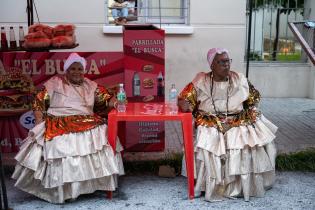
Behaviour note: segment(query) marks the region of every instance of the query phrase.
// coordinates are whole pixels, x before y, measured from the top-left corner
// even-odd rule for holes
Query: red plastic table
[[[155,104],[135,103],[128,103],[126,111],[122,113],[115,110],[112,110],[108,115],[108,139],[110,144],[115,151],[116,146],[117,130],[118,130],[117,126],[119,121],[172,121],[176,120],[181,121],[182,125],[183,137],[184,141],[186,165],[188,182],[188,195],[189,199],[194,199],[194,164],[193,157],[194,153],[193,144],[193,137],[192,118],[192,114],[179,112],[173,115],[169,114],[165,105],[160,103]],[[153,106],[159,105],[157,106],[162,107],[160,112],[155,113],[154,110],[148,110],[147,108],[152,105]]]

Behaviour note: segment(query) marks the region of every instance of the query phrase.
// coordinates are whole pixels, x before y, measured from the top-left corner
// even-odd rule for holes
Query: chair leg
[[[106,191],[106,198],[111,200],[113,196],[113,195],[112,191]]]

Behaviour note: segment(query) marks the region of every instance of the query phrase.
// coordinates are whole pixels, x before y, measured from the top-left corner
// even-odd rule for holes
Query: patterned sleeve
[[[44,113],[48,108],[50,103],[50,99],[46,88],[44,87],[41,91],[36,94],[32,104],[32,107],[33,111],[40,111]]]
[[[189,83],[182,91],[179,95],[178,99],[182,99],[186,101],[192,106],[193,110],[195,110],[196,109],[198,104],[197,101],[197,92],[193,84],[194,83]]]
[[[101,116],[102,117],[107,117],[108,114],[111,109],[109,106],[109,102],[110,100],[114,95],[114,94],[109,92],[105,87],[99,85],[96,90],[95,93],[94,114],[95,113]]]
[[[243,103],[245,109],[250,109],[258,106],[261,97],[259,91],[255,89],[253,85],[248,81],[249,89],[249,96],[247,100]]]

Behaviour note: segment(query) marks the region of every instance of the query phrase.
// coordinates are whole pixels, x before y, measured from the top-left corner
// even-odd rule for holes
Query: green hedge
[[[306,150],[293,153],[285,154],[279,154],[276,159],[276,170],[283,171],[304,171],[315,172],[315,148],[311,148]],[[161,160],[147,161],[124,161],[124,167],[127,174],[135,174],[152,173],[157,174],[160,165],[168,165],[174,168],[177,174],[179,175],[181,171],[182,159],[182,154],[173,154]]]
[[[147,161],[124,161],[124,168],[126,173],[129,174],[135,174],[152,173],[157,174],[159,169],[159,166],[164,165],[168,165],[174,168],[177,175],[180,175],[181,168],[182,162],[182,154],[172,154],[165,158],[166,159]]]
[[[306,150],[293,153],[285,154],[279,154],[276,159],[276,168],[277,170],[286,171],[304,171],[315,172],[315,148],[310,148]]]

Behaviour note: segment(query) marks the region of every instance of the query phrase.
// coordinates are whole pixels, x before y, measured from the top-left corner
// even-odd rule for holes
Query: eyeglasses
[[[222,66],[225,66],[226,64],[230,65],[232,63],[232,59],[229,59],[225,60],[221,60],[217,61],[218,64]]]

